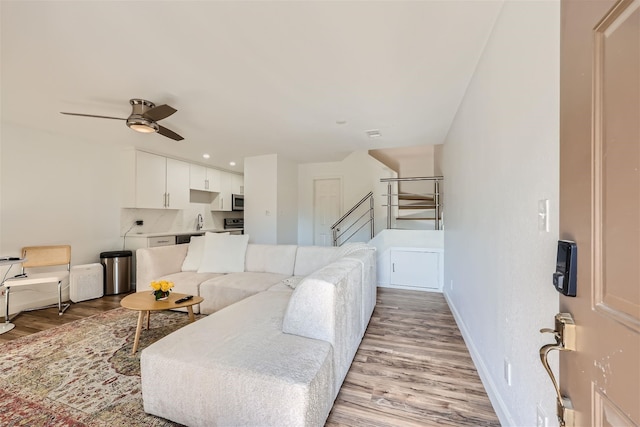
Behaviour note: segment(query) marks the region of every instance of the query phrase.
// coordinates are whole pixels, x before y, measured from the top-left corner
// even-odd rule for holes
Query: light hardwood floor
[[[377,305],[365,335],[327,421],[327,426],[433,426],[437,425],[460,426],[500,426],[499,422],[488,399],[458,328],[442,294],[379,288]],[[1,343],[118,307],[123,295],[115,295],[72,305],[63,316],[58,316],[55,308],[22,313],[14,321],[17,328],[0,336]]]
[[[327,426],[431,426],[438,425],[461,426],[500,426],[499,422],[486,394],[456,323],[442,294],[379,288],[377,304],[365,335],[327,421]]]

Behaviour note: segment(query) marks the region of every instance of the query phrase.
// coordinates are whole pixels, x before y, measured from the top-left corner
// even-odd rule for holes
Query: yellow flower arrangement
[[[154,294],[156,300],[164,299],[164,298],[168,297],[171,290],[174,286],[174,283],[169,281],[163,280],[158,281],[151,281],[150,287],[154,290],[153,294]]]

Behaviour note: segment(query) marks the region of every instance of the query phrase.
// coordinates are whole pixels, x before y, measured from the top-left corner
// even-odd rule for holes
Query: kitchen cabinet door
[[[232,174],[225,172],[220,171],[220,190],[218,194],[212,203],[211,208],[212,211],[231,211],[232,205],[231,206],[232,182]]]
[[[244,180],[242,175],[232,174],[232,186],[231,193],[234,194],[244,194]]]
[[[165,198],[166,188],[166,158],[161,156],[139,151],[135,153],[136,166],[135,181],[135,207],[140,208],[165,208],[166,196]]]
[[[189,188],[195,190],[213,192],[220,192],[220,171],[216,169],[194,164],[189,164],[190,169]]]
[[[206,168],[207,191],[214,192],[221,192],[221,171],[216,169]]]
[[[189,169],[190,174],[189,181],[189,188],[195,190],[203,191],[207,191],[207,168],[203,166],[193,164],[189,164]]]
[[[185,162],[169,158],[166,158],[166,194],[167,192],[166,208],[175,209],[183,209],[188,207],[189,203],[189,185],[190,173],[189,164]]]

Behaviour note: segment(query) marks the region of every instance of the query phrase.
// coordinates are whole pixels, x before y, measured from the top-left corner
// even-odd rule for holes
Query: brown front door
[[[640,0],[623,0],[617,3],[609,0],[561,0],[561,128],[560,238],[576,242],[578,251],[577,294],[575,298],[560,296],[560,311],[571,313],[576,325],[576,351],[562,351],[560,357],[560,386],[562,393],[572,401],[576,426],[640,426]]]

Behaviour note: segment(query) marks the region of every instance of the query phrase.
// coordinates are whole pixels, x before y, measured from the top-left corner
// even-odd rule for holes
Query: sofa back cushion
[[[183,262],[182,266],[181,271],[186,272],[196,272],[199,268],[201,263],[203,252],[204,252],[205,236],[193,236],[190,240],[188,247],[187,254]]]
[[[245,269],[245,261],[249,235],[232,235],[206,232],[205,237],[204,250],[202,255],[202,259],[198,271],[200,273],[224,273],[243,272]]]
[[[279,245],[257,244],[249,244],[246,252],[245,267],[245,271],[256,272],[261,272],[283,274],[288,276],[293,275],[294,266],[296,257],[297,245]]]
[[[339,247],[325,246],[299,246],[296,253],[294,273],[295,276],[306,276],[328,265],[339,257]]]

